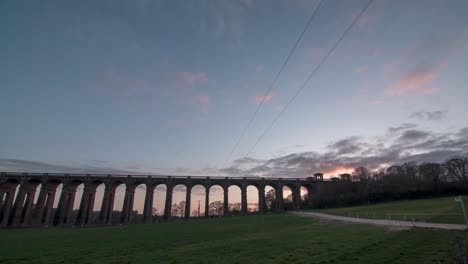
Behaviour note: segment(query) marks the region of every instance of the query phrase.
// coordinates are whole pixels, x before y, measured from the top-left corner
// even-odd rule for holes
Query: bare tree
[[[358,181],[365,182],[371,178],[371,174],[369,170],[365,167],[361,166],[354,169],[354,171],[352,175],[354,181]]]
[[[416,162],[407,162],[401,165],[403,170],[404,175],[405,177],[414,181],[417,180],[418,174],[418,166]]]
[[[460,182],[467,182],[468,178],[468,157],[456,156],[453,157],[445,161],[444,165],[447,175],[451,178],[456,180]]]
[[[419,174],[422,178],[422,179],[433,183],[433,188],[436,192],[438,188],[438,184],[440,180],[441,172],[442,172],[441,165],[438,163],[424,163],[420,165],[419,166]]]

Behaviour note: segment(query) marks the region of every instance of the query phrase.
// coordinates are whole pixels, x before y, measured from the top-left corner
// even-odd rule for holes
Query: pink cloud
[[[411,46],[400,58],[384,66],[384,71],[392,80],[391,84],[385,89],[385,94],[389,96],[399,96],[408,94],[427,95],[437,94],[441,91],[438,87],[434,87],[434,83],[445,67],[446,67],[450,57],[457,51],[460,44],[460,35],[428,34],[422,38]]]
[[[209,81],[208,77],[207,77],[206,73],[202,72],[197,73],[193,73],[182,71],[178,71],[177,70],[176,75],[177,80],[183,82],[183,83],[192,85],[196,83],[204,83]]]
[[[258,94],[253,98],[249,101],[252,103],[255,104],[259,105],[257,104],[265,103],[272,100],[276,95],[276,93],[275,92],[271,92],[267,94]]]
[[[194,95],[191,97],[191,101],[197,105],[203,113],[207,113],[210,109],[212,105],[212,101],[210,97],[206,94],[196,94],[198,95]]]
[[[384,53],[383,49],[376,48],[375,50],[374,48],[372,55],[375,57],[381,57],[385,54]]]
[[[358,67],[355,69],[355,72],[360,73],[364,73],[368,72],[368,67],[367,65],[363,65]]]
[[[385,92],[386,94],[391,96],[407,94],[407,93],[424,94],[434,94],[439,92],[441,90],[434,88],[427,88],[427,85],[431,83],[435,79],[437,75],[437,71],[430,69],[421,69],[409,73],[405,75],[398,80],[388,88]]]

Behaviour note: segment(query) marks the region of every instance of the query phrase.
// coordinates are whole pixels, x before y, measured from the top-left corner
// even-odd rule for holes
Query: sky
[[[364,13],[291,104],[287,103],[369,1],[322,1],[315,17],[269,94],[265,94],[319,2],[298,0],[284,1],[239,0],[225,1],[204,0],[196,1],[46,1],[5,0],[0,2],[0,121],[0,171],[123,173],[178,175],[210,175],[284,177],[305,177],[320,170],[329,177],[362,165],[373,169],[407,161],[442,161],[448,157],[468,151],[468,86],[468,15],[468,2],[464,0],[375,0]],[[230,154],[246,125],[262,101],[264,103],[235,150]],[[281,116],[248,156],[248,151],[283,109]]]

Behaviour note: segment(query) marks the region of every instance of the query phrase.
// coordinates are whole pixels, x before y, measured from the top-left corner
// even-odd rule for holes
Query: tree
[[[180,217],[182,217],[183,218],[185,213],[185,209],[186,203],[185,201],[181,201],[178,205],[178,208],[180,213]]]
[[[224,209],[224,205],[222,201],[215,201],[209,204],[209,214],[212,215],[222,215],[223,209]]]
[[[403,170],[404,176],[408,179],[415,181],[417,180],[418,172],[418,166],[416,162],[407,162],[401,165],[401,166]]]
[[[369,179],[371,178],[371,174],[369,170],[365,167],[362,166],[360,167],[355,168],[353,174],[352,173],[353,180],[358,181],[365,182]]]
[[[441,169],[441,165],[438,163],[424,163],[420,165],[419,166],[419,174],[422,178],[424,180],[432,182],[434,191],[437,191],[438,187],[438,184],[440,180],[440,176],[442,171]]]
[[[425,180],[429,181],[433,181],[436,179],[438,180],[441,174],[441,165],[438,163],[424,163],[419,165],[419,175]]]
[[[266,193],[265,198],[265,202],[270,211],[272,211],[276,210],[276,194],[274,190],[275,189],[272,189]]]
[[[152,210],[152,215],[154,216],[159,214],[158,210],[156,210],[158,209],[153,207]]]
[[[456,180],[460,182],[467,182],[468,178],[468,157],[456,156],[453,157],[445,161],[444,165],[447,175],[451,178]]]

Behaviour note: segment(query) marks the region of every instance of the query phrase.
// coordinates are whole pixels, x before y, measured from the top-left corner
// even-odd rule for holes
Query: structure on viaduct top
[[[258,191],[259,212],[265,212],[267,208],[265,200],[265,187],[270,186],[275,190],[276,198],[276,207],[279,211],[283,211],[283,186],[291,188],[293,209],[298,209],[301,205],[300,187],[305,187],[309,194],[313,193],[317,185],[324,182],[322,173],[316,173],[313,177],[303,178],[221,177],[205,176],[125,175],[93,174],[24,173],[0,172],[0,227],[84,225],[95,224],[111,224],[116,188],[122,184],[126,187],[120,222],[126,224],[131,222],[134,200],[135,188],[143,183],[146,187],[146,192],[143,213],[143,219],[144,223],[150,223],[152,218],[153,196],[156,186],[165,185],[167,189],[165,198],[164,219],[170,219],[171,211],[173,190],[176,185],[184,185],[186,189],[185,218],[190,218],[191,191],[193,186],[200,185],[205,188],[205,216],[208,217],[209,193],[211,187],[217,185],[223,188],[223,215],[228,215],[228,190],[230,186],[238,186],[241,191],[241,214],[247,214],[247,186],[254,186]],[[97,187],[104,183],[105,189],[98,220],[91,218]],[[77,216],[73,214],[73,208],[77,187],[84,183],[84,188]],[[56,194],[59,184],[63,187],[58,202],[57,208],[53,208]],[[39,189],[38,198],[35,194]],[[38,200],[34,205],[34,199]]]

